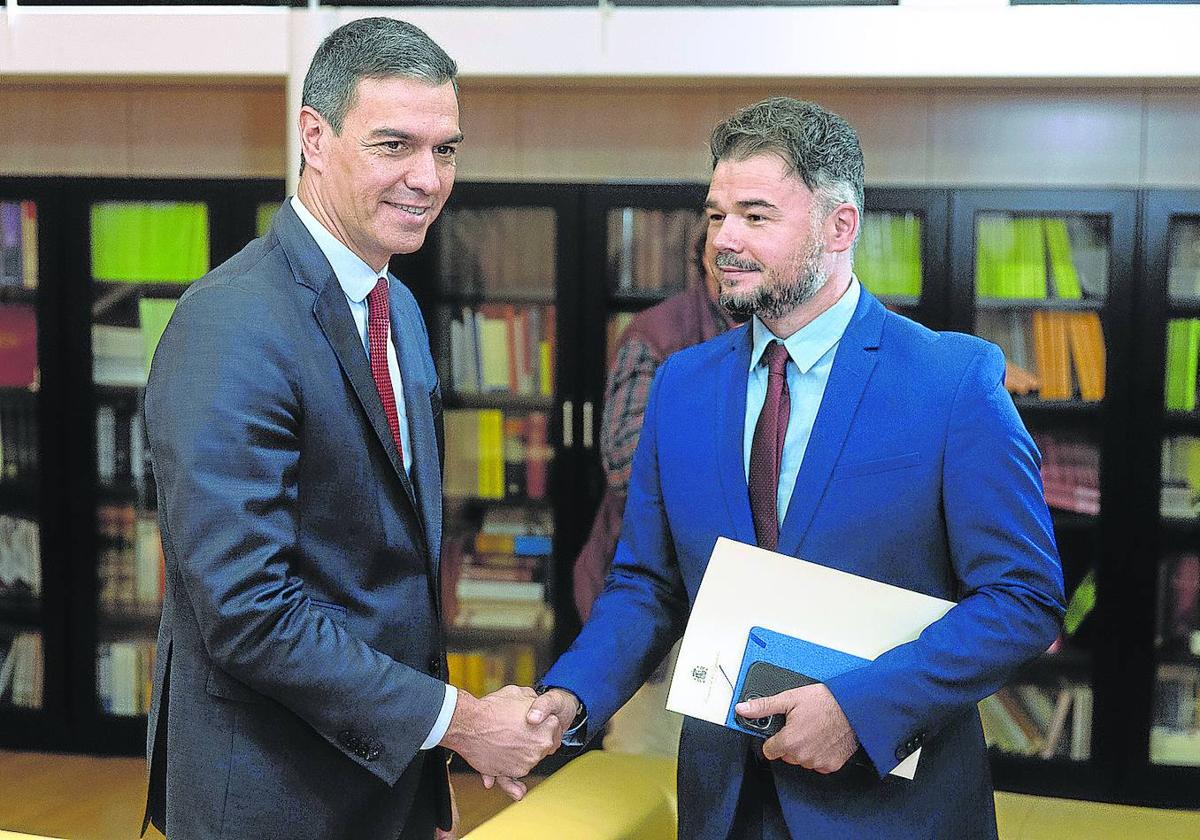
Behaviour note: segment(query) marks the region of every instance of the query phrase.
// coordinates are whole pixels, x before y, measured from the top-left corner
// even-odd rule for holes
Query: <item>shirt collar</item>
[[[297,196],[293,196],[290,200],[293,209],[313,237],[322,252],[330,264],[341,287],[348,298],[355,303],[361,303],[376,285],[380,277],[387,277],[387,265],[379,270],[375,270],[329,232],[325,226],[319,222]]]
[[[812,321],[783,341],[790,357],[801,373],[807,373],[842,337],[854,314],[860,295],[860,284],[853,275],[850,284],[839,300]],[[759,364],[768,344],[777,338],[761,321],[757,315],[752,318],[753,340],[750,367],[751,371]]]

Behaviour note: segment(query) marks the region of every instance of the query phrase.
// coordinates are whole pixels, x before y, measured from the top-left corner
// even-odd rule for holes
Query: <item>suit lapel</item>
[[[744,465],[744,438],[748,372],[753,337],[748,325],[728,332],[728,352],[723,356],[717,378],[718,388],[714,401],[717,405],[717,436],[718,468],[724,497],[736,539],[752,545],[756,544]]]
[[[314,306],[314,314],[334,351],[342,368],[367,416],[369,423],[382,445],[415,510],[415,496],[393,441],[390,428],[370,369],[370,365],[341,286],[332,278],[320,292]]]
[[[404,316],[407,308],[398,291],[400,282],[393,277],[391,281],[390,302],[391,329],[401,373],[403,391],[410,435],[413,482],[420,491],[416,496],[433,568],[436,573],[441,541],[442,501],[440,467],[437,449],[435,426],[430,399],[430,385],[423,369],[421,349],[425,341],[423,332],[417,329],[412,319]]]
[[[782,525],[777,549],[779,553],[797,555],[841,453],[863,394],[876,363],[885,310],[866,290],[862,288],[858,306],[838,345],[827,384]]]

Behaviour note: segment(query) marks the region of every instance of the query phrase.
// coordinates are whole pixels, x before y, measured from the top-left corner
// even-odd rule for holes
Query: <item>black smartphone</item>
[[[738,702],[775,695],[784,691],[818,682],[810,677],[759,659],[749,665]],[[767,717],[750,719],[735,714],[737,723],[747,731],[765,738],[775,735],[783,726],[786,721],[785,714],[775,714]]]

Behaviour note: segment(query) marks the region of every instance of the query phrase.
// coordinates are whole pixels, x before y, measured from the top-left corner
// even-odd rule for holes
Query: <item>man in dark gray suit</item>
[[[451,191],[460,140],[455,63],[419,29],[398,21],[371,17],[336,29],[320,46],[305,79],[299,125],[303,157],[298,194],[281,207],[268,234],[194,284],[181,299],[156,353],[146,394],[146,417],[156,477],[167,578],[147,745],[150,779],[146,817],[171,838],[448,838],[455,829],[445,750],[455,750],[482,774],[520,777],[557,746],[556,726],[525,723],[532,692],[511,687],[479,700],[447,685],[438,578],[441,531],[441,397],[423,320],[409,291],[386,271],[391,255],[417,251]]]

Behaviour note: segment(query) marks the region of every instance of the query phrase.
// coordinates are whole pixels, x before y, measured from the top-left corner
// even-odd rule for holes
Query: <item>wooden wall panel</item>
[[[1060,185],[1097,186],[1137,184],[1141,168],[1142,93],[1136,90],[1107,92],[1099,91],[1045,92],[1031,89],[1016,91],[954,91],[935,94],[930,121],[933,182],[951,185]]]
[[[281,85],[190,84],[19,84],[0,86],[0,162],[0,175],[71,175],[169,177],[283,177],[286,162],[283,89]]]

